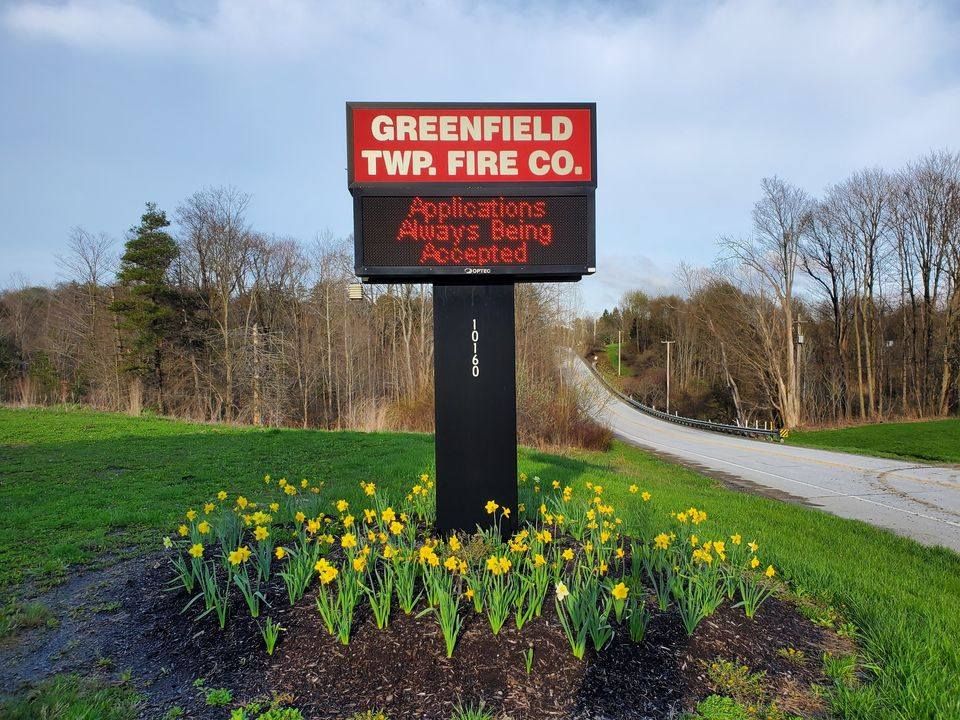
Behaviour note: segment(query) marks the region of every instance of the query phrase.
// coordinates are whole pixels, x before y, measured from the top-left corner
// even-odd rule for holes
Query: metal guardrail
[[[621,400],[649,416],[676,424],[714,432],[719,432],[750,437],[759,437],[782,442],[786,435],[786,429],[771,429],[771,430],[719,423],[672,415],[648,406],[621,392],[610,383],[597,369],[594,363],[587,363],[594,374],[607,389]]]

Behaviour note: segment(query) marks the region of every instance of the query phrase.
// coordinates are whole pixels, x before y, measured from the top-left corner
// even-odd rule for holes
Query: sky
[[[750,233],[750,212],[764,176],[778,175],[815,195],[864,166],[896,169],[934,149],[960,150],[960,2],[764,1],[615,2],[556,0],[465,2],[386,0],[327,2],[300,0],[7,0],[0,0],[0,283],[57,281],[56,258],[74,225],[122,239],[149,200],[171,213],[184,198],[207,186],[232,185],[252,195],[248,218],[253,228],[310,242],[324,230],[343,237],[352,232],[352,205],[346,186],[345,101],[596,101],[598,111],[597,274],[579,283],[585,310],[612,306],[626,290],[675,291],[677,264],[710,265],[720,236]]]

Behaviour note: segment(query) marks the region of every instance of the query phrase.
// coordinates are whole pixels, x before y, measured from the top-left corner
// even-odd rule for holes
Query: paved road
[[[790,501],[801,502],[843,517],[862,520],[930,545],[942,545],[960,552],[960,468],[931,466],[916,463],[796,447],[720,434],[679,426],[645,415],[608,392],[581,358],[571,360],[574,373],[595,400],[593,413],[621,439],[664,455],[708,474],[721,475],[728,483]]]

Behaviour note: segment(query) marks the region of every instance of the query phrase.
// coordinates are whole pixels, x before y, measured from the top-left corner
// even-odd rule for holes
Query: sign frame
[[[386,102],[347,101],[346,106],[348,188],[354,200],[354,271],[363,283],[429,283],[434,276],[443,282],[460,282],[472,284],[494,281],[541,282],[574,282],[594,273],[596,268],[596,218],[595,195],[597,184],[597,119],[595,102]],[[356,182],[354,172],[354,133],[353,112],[355,108],[427,110],[538,110],[588,110],[590,115],[590,142],[591,176],[589,180],[531,182],[527,181],[469,181],[457,182],[422,180],[383,181],[374,183]],[[478,266],[380,266],[363,264],[363,234],[362,201],[369,197],[399,197],[412,199],[418,197],[501,197],[505,198],[581,196],[587,199],[587,262],[582,265],[522,265],[484,266],[480,272]]]

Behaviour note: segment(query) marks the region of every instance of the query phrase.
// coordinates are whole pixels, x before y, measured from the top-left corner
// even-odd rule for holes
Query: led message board
[[[431,276],[475,282],[498,276],[514,280],[575,280],[594,271],[595,259],[596,118],[594,104],[403,104],[347,103],[348,185],[354,197],[355,243],[355,273],[366,281],[429,281]]]

